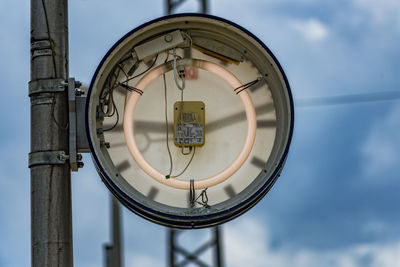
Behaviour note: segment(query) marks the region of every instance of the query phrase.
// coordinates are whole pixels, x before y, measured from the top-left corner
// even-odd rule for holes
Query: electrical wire
[[[189,161],[186,166],[179,174],[172,176],[170,177],[172,178],[176,178],[182,175],[187,169],[191,163],[194,157],[196,149],[195,145],[192,150],[191,148],[191,150],[192,152],[193,150],[192,155]]]
[[[187,169],[191,163],[193,159],[195,152],[195,147],[193,150],[192,156],[189,161],[185,168],[177,175],[171,176],[173,168],[173,162],[168,140],[169,140],[168,118],[167,114],[168,110],[167,105],[167,94],[166,77],[164,72],[163,76],[164,90],[164,103],[165,113],[166,135],[166,144],[170,162],[170,169],[168,173],[165,177],[168,179],[169,178],[176,178],[183,174]],[[183,84],[183,88],[181,89],[178,84],[176,79],[175,79],[176,84],[181,91],[181,101],[180,103],[182,108],[183,102],[183,97],[184,81]],[[192,151],[192,147],[190,147],[190,151],[187,153],[184,152],[184,146],[181,146],[181,153],[184,155],[189,155]],[[167,56],[164,62],[165,63],[167,62],[171,51],[167,51]],[[176,57],[175,48],[173,53],[174,59],[176,63]],[[174,75],[176,75],[176,64],[174,64]],[[181,116],[182,118],[182,113]]]
[[[127,85],[122,83],[118,83],[119,86],[131,92],[133,91],[140,94],[141,95],[143,95],[143,91],[135,87]]]
[[[183,31],[182,32],[190,41],[190,47],[192,47],[193,43],[191,36],[187,33]]]
[[[108,77],[106,81],[106,84],[108,84],[108,87],[105,87],[102,91],[100,97],[99,97],[102,102],[101,103],[101,109],[104,114],[106,117],[110,117],[114,115],[115,111],[114,112],[114,108],[116,108],[115,103],[113,104],[113,94],[114,86],[111,85],[113,84],[112,80],[113,76],[115,78],[114,83],[115,84],[118,79],[121,69],[120,65],[116,74],[116,70],[117,66],[115,66]],[[107,111],[103,110],[106,105],[107,107]]]
[[[180,120],[182,123],[183,119],[183,115],[182,111],[183,109],[184,91],[185,85],[184,80],[182,77],[183,85],[183,89],[179,88],[179,84],[178,84],[176,79],[175,80],[176,86],[177,84],[178,89],[180,89],[181,94],[180,105]],[[190,151],[186,153],[184,151],[184,146],[181,146],[181,153],[184,155],[188,155],[192,152]],[[175,69],[174,72],[174,78],[176,78],[175,72]],[[174,53],[176,56],[175,52],[175,48],[174,51]],[[175,57],[174,58],[175,60]]]
[[[114,99],[112,99],[113,107],[113,114],[109,117],[112,117],[114,114],[115,112],[116,116],[116,121],[113,126],[107,129],[104,129],[104,131],[110,131],[112,130],[118,125],[119,121],[119,113],[117,107],[116,107]]]
[[[142,95],[143,91],[136,88],[128,85],[128,81],[133,79],[142,75],[148,71],[153,67],[157,60],[159,54],[157,54],[155,59],[149,67],[144,71],[133,77],[129,78],[127,74],[120,64],[122,62],[126,61],[126,59],[121,60],[114,68],[110,75],[108,79],[108,88],[106,92],[101,94],[103,95],[99,98],[106,102],[108,107],[106,113],[104,110],[104,105],[102,108],[103,113],[108,117],[113,117],[116,113],[116,120],[113,126],[103,131],[110,131],[114,129],[118,125],[119,121],[119,113],[113,97],[114,89],[120,86],[125,89],[129,91],[133,91],[137,92]],[[122,82],[117,82],[119,75],[121,71],[122,71],[126,78],[126,80]],[[113,75],[115,79],[113,83],[112,81]],[[119,71],[116,73],[116,69]],[[110,103],[112,104],[110,109]]]
[[[47,11],[46,6],[44,0],[41,0],[42,3],[44,14],[46,25],[48,35],[48,39],[50,43],[50,47],[52,52],[52,59],[53,67],[55,78],[58,77],[57,69],[56,68],[55,55],[52,38],[51,39],[50,33],[50,29],[48,19]]]
[[[207,189],[209,188],[205,188],[195,200],[195,203],[197,203],[204,206],[204,207],[209,208],[210,206],[209,207],[208,202]],[[199,198],[201,198],[201,203],[199,200],[198,202]]]
[[[120,64],[119,62],[117,65],[118,67],[123,73],[126,77],[127,79],[128,77],[128,75],[125,71]]]
[[[176,64],[176,56],[175,49],[174,47],[173,54],[174,52],[173,65],[173,70],[174,78],[176,85],[180,91],[184,90],[185,86],[185,80],[183,76],[185,75],[179,75],[182,81],[182,85],[179,84],[178,79],[177,69]]]
[[[142,72],[130,78],[129,78],[122,82],[123,83],[125,83],[142,75],[149,71],[155,64],[158,58],[159,54],[157,54],[154,60],[148,68]]]
[[[164,100],[165,114],[165,118],[166,136],[166,144],[169,157],[170,164],[170,168],[168,173],[165,178],[169,178],[171,175],[173,167],[173,162],[171,153],[169,145],[169,131],[168,120],[167,97],[167,89],[165,73],[163,73],[164,92]],[[169,57],[169,53],[167,53],[167,56],[164,63],[166,63]]]
[[[259,82],[261,79],[259,76],[258,78],[252,81],[242,85],[234,89],[234,92],[235,90],[236,94],[238,94],[244,90],[245,90]]]
[[[60,125],[60,124],[57,120],[55,116],[55,112],[56,98],[54,95],[52,98],[53,102],[51,108],[52,117],[55,123],[60,129],[64,130],[68,130],[69,126],[69,125],[68,121],[67,121],[65,126]]]
[[[52,54],[51,53],[52,58],[52,62],[54,74],[55,79],[58,75],[55,59],[55,54],[53,42],[50,33],[50,28],[48,18],[47,9],[44,0],[41,1],[42,4],[44,15],[45,20],[46,24],[47,34],[48,40],[50,44],[50,47]],[[67,130],[69,126],[69,125],[68,121],[65,126],[61,126],[57,120],[55,116],[55,111],[56,99],[57,98],[53,97],[52,111],[52,116],[55,123],[59,128],[63,130]]]
[[[183,112],[182,114],[183,106],[184,101],[183,103],[184,96],[183,98],[184,90],[181,90],[181,94],[180,109],[181,110],[180,115],[180,120],[182,123],[183,119]],[[181,146],[181,153],[184,155],[189,155],[191,151],[190,151],[186,153],[184,151],[184,146]]]

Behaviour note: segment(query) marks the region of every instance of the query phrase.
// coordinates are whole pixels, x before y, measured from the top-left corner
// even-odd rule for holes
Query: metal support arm
[[[84,117],[83,113],[78,114],[77,110],[83,110],[77,107],[77,98],[81,98],[84,93],[83,91],[79,89],[81,83],[73,78],[68,78],[68,97],[69,119],[69,159],[70,167],[72,171],[78,171],[78,167],[79,168],[83,167],[82,155],[77,153],[79,149],[77,145],[78,136],[78,116]],[[78,103],[80,104],[83,102],[81,101]]]

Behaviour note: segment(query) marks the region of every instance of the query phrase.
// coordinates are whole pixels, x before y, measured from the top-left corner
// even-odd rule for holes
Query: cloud
[[[372,177],[381,174],[381,176],[390,171],[395,171],[392,173],[398,173],[393,169],[400,165],[400,135],[398,134],[400,117],[400,107],[398,105],[391,109],[386,117],[382,118],[377,118],[375,122],[372,126],[370,132],[361,148],[361,155],[365,160],[363,173],[368,177]]]
[[[165,266],[165,262],[160,260],[159,258],[155,258],[154,255],[142,254],[129,254],[131,255],[127,255],[126,266],[136,267],[151,266]]]
[[[317,42],[325,40],[328,36],[329,30],[328,32],[328,27],[320,21],[314,18],[310,18],[312,19],[302,20],[296,20],[292,21],[292,27],[299,33],[307,40],[311,42]]]
[[[396,267],[400,266],[400,241],[387,244],[360,244],[334,250],[321,251],[307,249],[295,251],[285,247],[277,248],[272,248],[268,233],[268,227],[263,223],[253,218],[246,218],[227,225],[224,230],[225,246],[225,257],[227,260],[227,266],[237,267],[241,266],[264,267],[274,266],[287,267],[314,267],[321,266],[328,267],[332,266],[351,267]]]
[[[373,0],[354,0],[355,6],[360,10],[366,12],[373,21],[374,22],[380,24],[395,22],[397,22],[397,25],[400,26],[400,1],[396,0],[383,0],[378,2]]]

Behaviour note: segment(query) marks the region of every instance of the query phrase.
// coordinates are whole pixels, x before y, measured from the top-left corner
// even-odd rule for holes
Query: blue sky
[[[400,267],[400,213],[398,209],[400,184],[398,167],[400,163],[400,100],[316,107],[295,106],[296,119],[294,137],[288,159],[281,177],[267,196],[251,211],[224,226],[225,256],[229,266],[305,266],[359,266]],[[296,1],[282,0],[257,1],[253,0],[210,0],[210,13],[236,22],[257,35],[275,54],[286,72],[297,104],[305,98],[400,90],[399,70],[400,66],[400,2],[396,0],[348,0],[332,1],[300,0]],[[28,266],[30,262],[30,189],[27,161],[29,150],[29,102],[27,85],[29,80],[29,1],[0,1],[0,31],[3,37],[0,52],[0,74],[3,102],[0,106],[1,136],[0,183],[0,266]],[[149,20],[163,15],[163,0],[136,1],[120,0],[111,1],[71,0],[69,12],[70,74],[88,85],[100,59],[116,41],[131,29]],[[89,155],[85,155],[85,168],[72,176],[73,205],[74,257],[75,266],[102,266],[102,244],[109,241],[109,193],[96,173]],[[125,258],[125,266],[163,266],[166,258],[166,229],[150,223],[125,210],[123,214]],[[188,0],[178,11],[197,11],[197,2]],[[189,245],[207,232],[196,231],[184,241]]]

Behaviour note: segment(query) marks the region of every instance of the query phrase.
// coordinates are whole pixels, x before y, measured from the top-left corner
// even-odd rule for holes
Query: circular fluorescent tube
[[[174,178],[167,179],[166,176],[154,168],[145,160],[136,143],[134,136],[134,114],[136,105],[141,95],[136,92],[132,92],[128,98],[125,107],[123,123],[125,141],[132,156],[138,165],[144,172],[157,181],[163,184],[179,189],[190,190],[190,181]],[[216,185],[226,180],[239,170],[248,157],[252,149],[255,139],[257,123],[256,122],[256,115],[253,103],[247,91],[243,90],[238,94],[244,106],[247,120],[247,131],[245,141],[240,152],[234,161],[230,165],[220,172],[210,177],[194,181],[194,189],[205,189]],[[218,76],[224,80],[234,89],[243,85],[233,74],[222,67],[212,62],[198,59],[186,59],[178,61],[176,65],[196,67],[210,72]],[[158,77],[171,70],[171,61],[157,67],[150,71],[136,84],[135,88],[144,92],[148,85]]]

